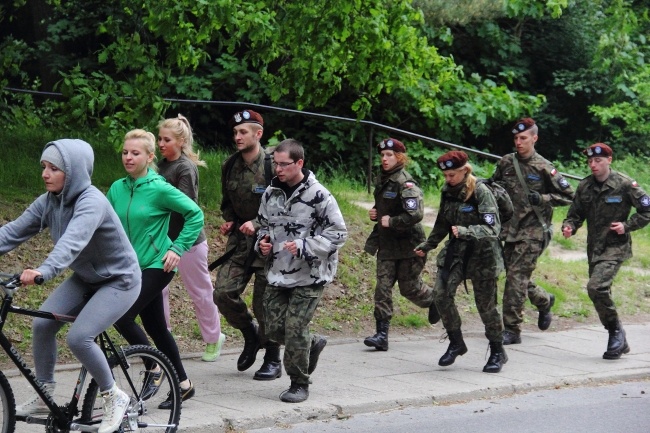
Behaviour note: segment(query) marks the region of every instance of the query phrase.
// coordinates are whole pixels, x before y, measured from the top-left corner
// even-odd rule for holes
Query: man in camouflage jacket
[[[604,143],[595,143],[583,151],[588,157],[588,165],[593,174],[580,181],[574,200],[562,225],[562,231],[565,238],[570,238],[587,220],[587,252],[589,268],[588,294],[594,305],[601,322],[609,332],[607,350],[603,355],[603,359],[618,359],[624,353],[628,353],[630,349],[611,294],[611,285],[624,260],[632,257],[632,244],[630,232],[644,228],[650,221],[650,198],[636,182],[624,174],[611,170],[612,149]],[[630,217],[630,211],[634,207],[637,212]]]
[[[517,122],[512,131],[517,152],[504,156],[500,161],[492,178],[506,189],[514,205],[514,216],[502,226],[501,239],[505,241],[503,250],[506,270],[506,280],[503,301],[504,345],[521,343],[521,327],[526,296],[539,311],[538,324],[539,329],[544,330],[549,328],[552,318],[550,310],[554,303],[555,297],[536,285],[531,278],[539,257],[547,246],[552,234],[553,207],[569,205],[573,196],[572,188],[566,179],[554,168],[552,164],[535,151],[535,144],[538,138],[538,128],[533,119],[525,118]],[[517,162],[527,186],[527,194],[514,167]],[[546,233],[537,213],[538,211],[548,229]]]
[[[217,273],[213,298],[221,313],[230,325],[242,332],[246,343],[236,365],[239,371],[247,370],[255,361],[258,350],[262,347],[266,349],[263,366],[253,375],[255,380],[272,380],[281,376],[280,345],[273,341],[269,341],[266,335],[266,323],[263,306],[263,294],[267,283],[263,260],[257,256],[253,249],[256,239],[255,234],[259,228],[256,219],[262,195],[267,185],[266,179],[272,176],[264,170],[270,170],[270,164],[265,164],[266,154],[260,143],[263,132],[263,117],[253,110],[245,110],[234,114],[230,121],[238,151],[227,159],[222,166],[222,198],[221,209],[224,222],[220,228],[221,234],[228,235],[225,258]],[[259,329],[242,297],[243,292],[254,274],[255,276],[252,300],[252,307]]]
[[[325,285],[331,282],[336,273],[338,262],[338,251],[343,245],[347,237],[346,225],[335,198],[316,179],[313,173],[303,168],[304,160],[304,149],[300,143],[291,138],[281,142],[275,149],[273,156],[276,176],[263,195],[257,219],[260,227],[256,249],[262,256],[266,257],[267,285],[264,296],[264,305],[269,337],[285,346],[284,358],[285,369],[291,380],[291,387],[280,395],[281,401],[295,403],[307,400],[310,377],[316,367],[319,355],[326,344],[326,338],[309,332],[309,324],[322,297]]]

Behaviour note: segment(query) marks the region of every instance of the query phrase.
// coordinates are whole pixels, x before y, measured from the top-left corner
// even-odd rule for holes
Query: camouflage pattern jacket
[[[258,242],[255,247],[259,254],[259,240],[268,234],[274,247],[266,259],[267,280],[270,285],[288,288],[327,284],[334,278],[338,264],[338,251],[347,240],[347,228],[335,198],[316,179],[313,173],[303,168],[306,180],[301,183],[289,198],[281,188],[277,177],[273,179],[271,184],[264,193],[257,218],[259,223]],[[298,253],[295,258],[283,245],[288,241],[297,241]]]
[[[233,221],[235,225],[230,233],[225,251],[236,250],[231,259],[237,264],[244,264],[253,250],[256,238],[255,236],[247,236],[239,231],[239,225],[252,220],[255,228],[260,229],[256,219],[262,195],[266,189],[266,183],[264,169],[265,152],[261,148],[257,159],[248,167],[238,151],[225,160],[222,166],[222,198],[221,209],[224,222]],[[252,264],[253,267],[263,267],[265,262],[253,253],[256,257]],[[229,160],[235,158],[234,163]],[[231,166],[230,170],[226,169]]]
[[[384,227],[379,223],[375,224],[373,230],[366,243],[364,250],[373,255],[378,251],[378,258],[384,260],[395,260],[415,257],[414,248],[426,239],[421,222],[424,214],[423,193],[408,172],[402,168],[386,178],[377,180],[374,192],[375,206],[378,215],[377,220],[386,215],[390,216],[389,227]]]
[[[569,206],[573,197],[573,190],[568,182],[553,166],[550,162],[535,152],[530,158],[522,159],[516,153],[505,155],[499,163],[491,179],[502,185],[510,196],[514,206],[514,215],[503,227],[501,238],[507,242],[515,242],[525,240],[544,240],[543,228],[536,214],[525,193],[515,170],[513,159],[518,159],[522,174],[530,192],[538,192],[542,197],[543,203],[538,207],[547,226],[551,227],[554,206]]]
[[[644,228],[650,221],[650,198],[638,184],[626,175],[612,170],[607,180],[600,186],[593,176],[589,176],[580,182],[573,202],[563,223],[563,227],[570,226],[574,234],[586,220],[588,224],[587,250],[589,263],[607,260],[624,261],[632,256],[632,244],[630,232]],[[620,235],[609,229],[611,222],[623,222],[625,227],[625,233]],[[636,213],[629,217],[632,206],[636,209]]]
[[[503,271],[504,267],[500,241],[498,237],[501,227],[496,200],[486,185],[478,182],[474,194],[477,199],[464,201],[466,193],[465,183],[454,187],[444,186],[438,215],[431,233],[425,243],[418,247],[424,251],[429,251],[436,248],[445,237],[450,236],[437,258],[437,266],[448,271],[459,263],[466,269],[465,277],[480,280],[484,279],[495,278]],[[459,226],[459,238],[454,238],[451,234],[452,226]],[[447,256],[451,248],[451,261]]]

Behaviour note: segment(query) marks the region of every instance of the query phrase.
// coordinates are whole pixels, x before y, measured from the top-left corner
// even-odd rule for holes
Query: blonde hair
[[[158,129],[169,129],[177,140],[182,141],[181,152],[191,160],[197,166],[207,167],[206,161],[200,160],[199,152],[195,152],[193,149],[193,134],[188,119],[179,113],[176,118],[170,118],[162,120],[158,125]]]
[[[131,139],[139,140],[142,144],[145,150],[148,154],[152,154],[155,156],[152,160],[147,166],[152,169],[157,171],[157,166],[155,162],[156,158],[155,152],[156,146],[156,138],[152,133],[142,129],[135,129],[126,133],[124,138],[124,142]]]
[[[476,189],[477,181],[476,177],[471,173],[473,173],[473,169],[469,161],[460,169],[464,168],[468,170],[466,176],[467,177],[466,184],[466,196],[464,201],[467,201],[474,193]]]

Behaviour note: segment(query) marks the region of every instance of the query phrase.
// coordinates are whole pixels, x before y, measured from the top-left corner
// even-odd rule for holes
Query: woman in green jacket
[[[122,162],[128,174],[125,178],[115,181],[108,192],[107,197],[115,210],[137,255],[142,275],[142,286],[140,295],[133,306],[115,325],[130,345],[149,344],[147,336],[134,320],[140,314],[143,326],[154,342],[156,347],[168,357],[174,366],[180,380],[182,400],[186,400],[194,396],[194,388],[183,367],[176,342],[167,328],[164,313],[162,291],[172,279],[181,256],[191,248],[203,227],[203,213],[196,203],[154,171],[155,141],[154,134],[137,128],[126,134],[122,152]],[[171,212],[177,212],[183,216],[185,225],[173,243],[168,236],[169,223]],[[148,391],[152,396],[157,390],[156,383],[160,383],[154,370],[154,378]],[[172,407],[170,400],[160,404],[161,409]]]

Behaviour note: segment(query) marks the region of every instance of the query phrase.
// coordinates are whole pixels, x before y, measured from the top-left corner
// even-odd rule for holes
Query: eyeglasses
[[[273,161],[272,163],[274,167],[279,167],[284,169],[290,165],[294,164],[297,161],[285,162],[277,162]]]

